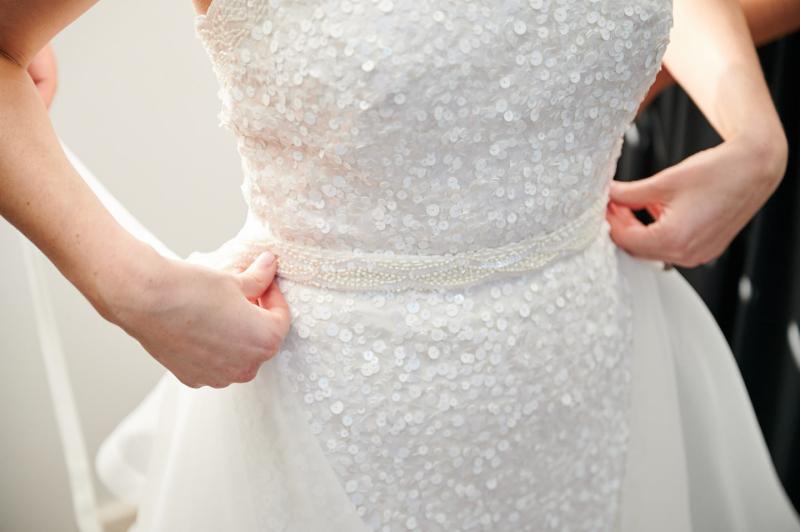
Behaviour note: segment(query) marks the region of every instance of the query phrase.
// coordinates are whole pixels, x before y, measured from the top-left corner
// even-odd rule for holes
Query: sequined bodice
[[[615,523],[626,448],[632,328],[628,293],[604,219],[607,190],[625,131],[660,66],[671,23],[671,0],[215,0],[206,16],[197,18],[197,32],[206,45],[220,83],[221,121],[235,133],[242,162],[249,221],[233,241],[198,261],[220,267],[245,266],[261,246],[278,255],[277,281],[292,311],[292,327],[275,359],[274,373],[262,371],[239,409],[254,499],[262,530],[320,530],[306,522],[322,508],[341,513],[347,505],[310,498],[317,509],[282,502],[287,484],[278,473],[288,459],[307,469],[309,452],[292,442],[293,434],[264,425],[277,408],[269,393],[297,397],[312,435],[335,472],[336,487],[365,525],[358,531],[612,531]],[[323,478],[304,468],[301,477]]]
[[[433,254],[487,248],[550,232],[584,213],[601,197],[612,174],[624,132],[660,66],[671,23],[671,0],[214,0],[206,16],[197,17],[197,30],[208,51],[220,83],[221,122],[235,133],[243,163],[245,196],[251,212],[280,240],[334,250],[381,250],[409,254]]]

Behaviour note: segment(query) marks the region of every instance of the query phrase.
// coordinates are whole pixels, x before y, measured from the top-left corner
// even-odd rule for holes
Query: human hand
[[[195,388],[206,386],[223,388],[234,382],[241,383],[253,380],[262,364],[276,354],[290,326],[290,310],[277,284],[273,282],[278,261],[266,262],[266,254],[262,254],[242,271],[224,271],[185,261],[168,259],[142,296],[123,299],[109,312],[111,319],[137,340],[157,360],[186,385]]]
[[[737,137],[710,149],[698,153],[673,166],[642,180],[630,182],[612,181],[606,217],[611,227],[611,237],[618,246],[634,256],[691,268],[711,261],[719,256],[776,189],[785,172],[787,157],[786,139],[780,131],[780,135]],[[647,226],[637,219],[633,210],[647,210],[655,221]]]
[[[45,105],[49,109],[53,100],[57,86],[57,70],[55,57],[51,45],[48,44],[38,52],[28,66],[27,71],[36,86]]]

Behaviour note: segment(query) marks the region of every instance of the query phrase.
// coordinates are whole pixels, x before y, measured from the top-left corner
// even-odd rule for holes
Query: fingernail
[[[261,253],[257,259],[255,260],[259,261],[265,265],[270,265],[274,261],[275,257],[273,253],[269,251],[264,251],[266,252]]]

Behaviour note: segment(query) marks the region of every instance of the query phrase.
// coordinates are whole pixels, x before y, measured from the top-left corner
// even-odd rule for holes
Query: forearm
[[[608,217],[611,237],[621,247],[633,255],[688,267],[708,263],[721,255],[733,239],[764,204],[780,183],[786,169],[787,151],[786,138],[771,99],[738,0],[674,0],[674,25],[669,46],[664,59],[666,65],[724,140],[721,144],[698,152],[644,179],[611,183]],[[655,220],[645,225],[633,214],[638,209],[646,209]]]
[[[34,84],[24,68],[0,58],[0,209],[0,214],[29,238],[107,319],[110,314],[111,299],[118,297],[122,286],[136,286],[146,282],[147,266],[158,260],[156,252],[122,228],[105,208],[66,158],[51,124],[45,107]]]
[[[782,129],[767,89],[756,53],[749,35],[745,18],[736,0],[674,0],[674,25],[669,46],[664,57],[664,63],[674,77],[692,98],[715,129],[725,140],[754,130],[762,134],[772,134]]]
[[[765,44],[795,31],[800,27],[800,3],[796,0],[740,0],[753,40],[757,45]]]
[[[758,46],[764,45],[800,29],[800,1],[794,0],[740,0],[740,1],[753,42]],[[663,90],[673,84],[674,80],[668,69],[664,68],[659,73],[657,78],[643,102],[641,108],[645,107]]]

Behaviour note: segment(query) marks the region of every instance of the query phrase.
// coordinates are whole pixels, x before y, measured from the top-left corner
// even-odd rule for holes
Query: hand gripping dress
[[[278,283],[292,310],[292,326],[279,351],[251,382],[221,389],[185,387],[169,373],[105,441],[96,460],[101,477],[116,494],[139,505],[136,532],[338,532],[453,531],[799,532],[800,524],[779,483],[732,355],[708,310],[679,274],[627,255],[612,244],[604,216],[608,190],[625,132],[659,69],[672,23],[672,0],[216,0],[195,25],[220,83],[221,123],[234,133],[241,158],[248,219],[238,234],[211,253],[196,252],[185,259],[216,268],[244,267],[265,248],[278,256]]]

